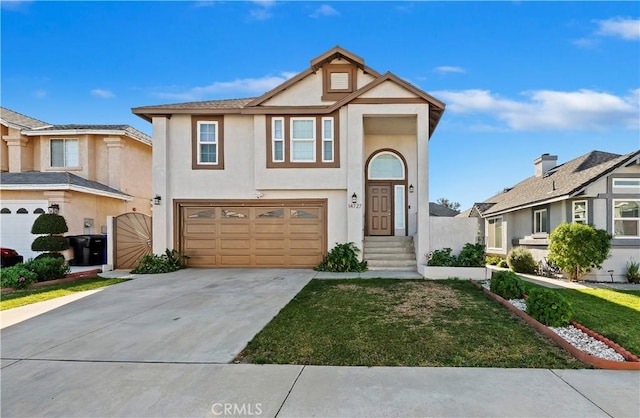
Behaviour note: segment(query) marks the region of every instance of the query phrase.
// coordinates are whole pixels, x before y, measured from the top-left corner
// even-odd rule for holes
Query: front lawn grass
[[[592,330],[610,339],[636,355],[640,355],[640,290],[621,290],[600,288],[598,289],[553,289],[568,299],[574,310],[574,320]],[[535,284],[527,282],[527,288],[542,287]]]
[[[39,302],[56,298],[78,292],[100,288],[123,282],[130,279],[94,277],[96,278],[80,279],[76,281],[59,284],[32,289],[14,291],[14,292],[0,296],[0,310],[4,310]]]
[[[312,280],[247,346],[236,360],[242,362],[258,363],[371,366],[445,366],[539,368],[582,368],[587,367],[552,342],[539,334],[517,317],[488,297],[468,281],[451,280],[434,282],[421,280],[352,279],[348,280]]]

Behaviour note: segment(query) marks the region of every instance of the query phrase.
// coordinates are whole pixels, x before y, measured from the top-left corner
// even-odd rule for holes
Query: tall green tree
[[[578,223],[562,223],[550,233],[549,260],[554,263],[572,280],[577,280],[592,270],[601,268],[604,261],[610,257],[611,237],[605,230],[597,229],[592,226]]]
[[[459,202],[453,202],[446,198],[442,197],[437,199],[436,203],[440,205],[451,209],[459,212],[460,210],[460,206],[461,206]]]

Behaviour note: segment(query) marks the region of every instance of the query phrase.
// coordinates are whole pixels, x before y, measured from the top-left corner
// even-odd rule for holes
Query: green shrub
[[[497,266],[501,268],[509,268],[509,267],[508,263],[506,259],[502,259],[498,262]]]
[[[45,253],[42,253],[35,257],[35,260],[38,260],[44,258],[56,258],[63,259],[64,261],[65,258],[63,254],[55,252],[49,252]]]
[[[636,262],[632,259],[626,263],[626,277],[630,283],[640,283],[640,263]]]
[[[485,249],[484,245],[480,244],[476,244],[466,243],[457,258],[456,266],[463,267],[485,267]]]
[[[573,316],[571,305],[562,295],[550,289],[538,288],[533,288],[529,293],[526,303],[526,312],[533,318],[545,325],[554,327],[558,327],[567,325]]]
[[[33,234],[39,235],[46,234],[62,234],[68,232],[68,227],[65,219],[63,216],[55,214],[41,214],[34,222],[31,232]]]
[[[451,254],[452,250],[451,248],[444,248],[442,249],[433,251],[430,257],[427,262],[427,266],[455,266],[457,261],[456,257]]]
[[[318,266],[314,267],[314,270],[318,271],[341,272],[362,272],[367,270],[367,261],[359,261],[357,253],[361,252],[352,241],[347,243],[337,244],[332,250],[325,255],[322,261]]]
[[[485,263],[491,265],[498,265],[498,263],[502,260],[503,260],[500,256],[494,255],[487,255],[485,259]]]
[[[131,273],[140,274],[158,274],[172,272],[186,267],[185,262],[188,257],[174,250],[166,249],[165,254],[159,255],[151,254],[143,256],[139,261],[138,267],[131,271]]]
[[[36,279],[38,282],[54,280],[62,278],[70,271],[70,269],[64,257],[46,257],[44,253],[38,258],[31,260],[24,264],[24,267],[36,274]],[[53,254],[59,255],[57,252]]]
[[[523,247],[516,247],[509,252],[507,256],[507,263],[510,269],[516,272],[528,274],[535,274],[537,266],[537,264],[529,250]]]
[[[490,290],[494,293],[497,294],[506,299],[521,299],[526,291],[526,287],[524,281],[517,275],[513,272],[509,271],[497,271],[492,274],[490,286]]]
[[[600,269],[603,263],[610,255],[611,241],[612,237],[605,230],[597,229],[590,225],[575,223],[562,223],[550,233],[549,255],[548,259],[556,265],[573,280],[577,280],[593,268]]]
[[[56,235],[49,235],[45,236],[40,236],[35,239],[30,247],[34,251],[44,251],[48,252],[63,251],[69,248],[69,243],[67,238],[62,236]]]
[[[36,281],[36,274],[29,270],[22,264],[18,264],[14,266],[0,269],[0,287],[4,288],[8,287],[16,289],[22,289],[27,287]]]

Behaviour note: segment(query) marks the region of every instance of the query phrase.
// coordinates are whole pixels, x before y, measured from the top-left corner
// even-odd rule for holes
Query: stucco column
[[[122,171],[122,155],[126,142],[123,138],[117,137],[107,137],[103,139],[106,144],[108,152],[108,160],[107,164],[108,168],[108,185],[113,188],[121,191]]]
[[[426,264],[425,256],[429,250],[429,235],[430,231],[429,224],[429,167],[428,163],[429,127],[429,111],[428,106],[420,106],[417,110],[417,131],[416,135],[417,145],[417,233],[414,241],[416,252],[417,265]]]
[[[167,152],[169,136],[169,119],[166,117],[153,117],[153,137],[152,158],[153,180],[153,196],[157,195],[161,197],[161,201],[159,205],[153,205],[152,209],[153,241],[153,253],[158,254],[162,254],[167,248],[173,249],[171,226],[174,224],[170,221],[172,201],[169,188],[168,180],[168,152]]]
[[[363,250],[364,232],[364,217],[365,199],[364,184],[364,136],[363,117],[361,111],[357,111],[357,106],[349,105],[347,113],[347,153],[346,157],[347,171],[347,202],[348,206],[347,215],[347,241],[355,244],[360,250]],[[349,205],[352,203],[351,196],[355,193],[357,196],[357,205]],[[360,259],[364,253],[360,251]]]
[[[10,173],[17,173],[22,172],[22,158],[23,148],[27,147],[28,138],[23,137],[19,136],[14,136],[6,135],[1,138],[7,143],[8,149],[8,169]]]

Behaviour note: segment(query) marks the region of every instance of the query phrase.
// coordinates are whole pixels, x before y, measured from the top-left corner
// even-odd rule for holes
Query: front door
[[[367,192],[367,207],[366,205],[367,216],[368,234],[376,236],[388,236],[392,235],[393,208],[392,191],[392,185],[389,183],[384,183],[380,184],[369,184]]]

